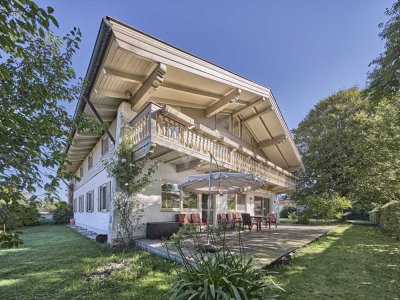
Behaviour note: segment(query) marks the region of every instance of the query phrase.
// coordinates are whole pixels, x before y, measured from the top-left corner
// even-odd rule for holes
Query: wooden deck
[[[261,268],[269,265],[273,263],[277,260],[320,237],[335,228],[335,226],[312,226],[290,225],[279,225],[278,228],[274,228],[268,229],[263,226],[262,230],[258,232],[254,230],[241,232],[244,248],[246,255],[255,257],[257,261],[257,267]],[[152,253],[168,257],[176,261],[180,262],[179,255],[173,250],[168,253],[160,240],[155,240],[143,239],[138,241],[138,246],[143,249]],[[230,230],[226,234],[226,243],[233,251],[238,251],[238,232]],[[206,240],[205,234],[201,234],[201,239]],[[192,245],[189,239],[188,244]]]

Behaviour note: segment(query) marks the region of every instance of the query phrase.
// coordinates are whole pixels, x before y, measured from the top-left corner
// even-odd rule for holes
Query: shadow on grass
[[[94,242],[80,235],[66,226],[44,225],[23,229],[24,244],[21,248],[9,250],[0,250],[0,294],[2,299],[123,299],[127,298],[134,299],[154,299],[165,292],[165,286],[173,279],[172,268],[172,263],[139,250],[111,252],[106,246]],[[86,273],[108,262],[127,262],[131,267],[122,272],[117,272],[104,280],[95,282],[86,280]],[[147,294],[140,291],[142,286],[146,287]],[[159,278],[158,281],[148,279],[153,278]]]
[[[350,299],[372,299],[379,295],[379,299],[388,299],[400,294],[399,272],[400,266],[400,242],[381,234],[376,228],[353,225],[342,225],[335,231],[330,233],[323,238],[299,251],[291,261],[286,265],[272,269],[280,273],[274,279],[287,291],[279,294],[283,299],[325,299],[329,298]]]

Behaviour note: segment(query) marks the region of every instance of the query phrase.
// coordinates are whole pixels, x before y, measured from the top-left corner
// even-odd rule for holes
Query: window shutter
[[[107,196],[106,203],[106,209],[108,210],[110,209],[111,199],[111,181],[109,181],[108,183],[107,181],[106,190],[106,198]]]
[[[101,186],[99,186],[98,189],[98,199],[97,197],[98,201],[97,201],[98,203],[98,210],[100,213],[101,209]]]
[[[91,212],[94,212],[94,190],[92,190],[91,193]]]
[[[77,198],[74,198],[73,203],[74,212],[76,213],[77,211]]]

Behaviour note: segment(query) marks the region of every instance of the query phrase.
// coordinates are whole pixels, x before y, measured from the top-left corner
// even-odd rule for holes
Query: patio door
[[[255,196],[254,199],[254,212],[256,216],[266,216],[269,212],[269,198],[264,197],[260,196]]]
[[[208,204],[208,194],[202,194],[201,196],[202,214],[202,220],[203,222],[207,222]],[[213,224],[214,220],[214,214],[215,200],[215,196],[213,195],[211,195],[211,199],[210,216],[210,224]]]

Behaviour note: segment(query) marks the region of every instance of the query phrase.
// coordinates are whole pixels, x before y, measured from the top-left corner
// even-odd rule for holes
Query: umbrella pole
[[[209,244],[209,227],[208,227],[210,223],[210,215],[211,197],[211,189],[212,171],[212,156],[210,152],[209,172],[209,190],[207,204],[207,244]]]

